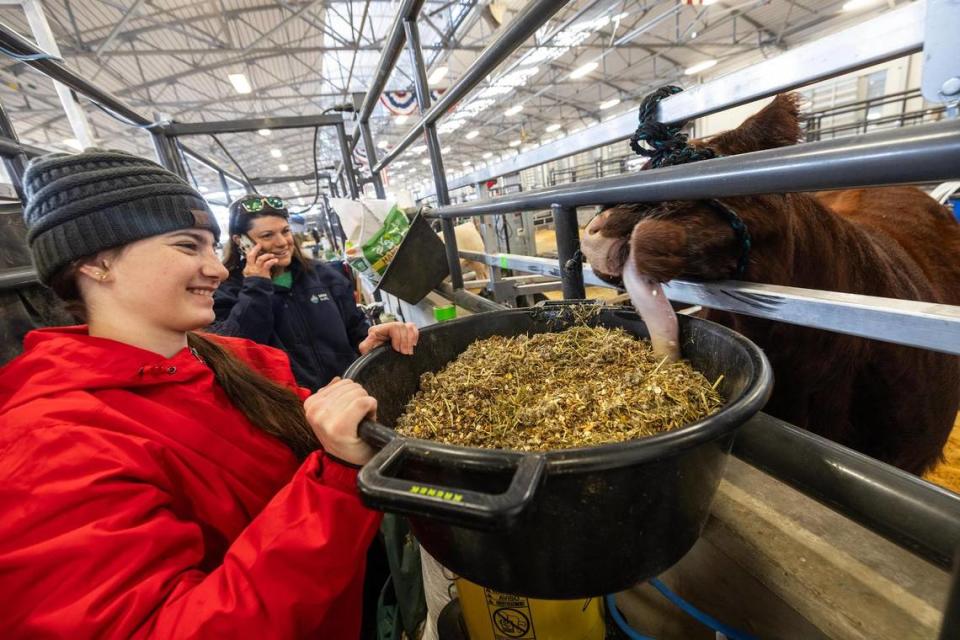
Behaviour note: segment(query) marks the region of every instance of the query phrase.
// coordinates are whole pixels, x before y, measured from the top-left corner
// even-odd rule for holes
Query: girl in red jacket
[[[32,162],[24,177],[28,239],[39,275],[87,321],[88,325],[39,330],[27,335],[24,353],[0,371],[0,638],[354,638],[358,637],[364,555],[380,519],[361,505],[355,490],[356,468],[373,453],[355,432],[358,422],[376,409],[376,402],[356,383],[339,379],[313,395],[297,386],[284,353],[248,341],[194,333],[214,320],[212,293],[227,275],[214,250],[220,232],[203,198],[180,178],[153,163],[123,153],[95,151],[72,155],[51,155]]]

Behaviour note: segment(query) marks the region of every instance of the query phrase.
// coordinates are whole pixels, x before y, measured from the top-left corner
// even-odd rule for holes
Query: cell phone
[[[249,236],[245,234],[241,234],[239,237],[239,244],[244,254],[244,255],[248,253],[256,246],[256,242],[252,240]]]

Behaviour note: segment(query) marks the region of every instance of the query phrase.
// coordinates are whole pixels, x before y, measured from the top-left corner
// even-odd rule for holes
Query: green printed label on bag
[[[395,205],[387,215],[382,225],[372,237],[360,246],[348,248],[347,253],[347,260],[351,267],[369,279],[373,284],[377,284],[396,253],[409,227],[409,222],[405,214]]]
[[[502,255],[499,259],[500,265],[501,268],[505,269],[509,268],[508,265],[508,261],[507,257],[503,256]]]

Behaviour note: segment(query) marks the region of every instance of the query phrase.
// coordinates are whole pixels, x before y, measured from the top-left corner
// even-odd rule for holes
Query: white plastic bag
[[[352,199],[331,198],[328,203],[339,216],[347,241],[355,245],[359,245],[369,240],[380,228],[393,207],[394,203],[384,200],[372,199],[350,200]]]

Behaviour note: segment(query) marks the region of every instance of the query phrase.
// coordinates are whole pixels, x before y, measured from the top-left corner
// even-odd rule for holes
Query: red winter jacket
[[[355,471],[313,453],[301,465],[281,442],[257,429],[231,404],[211,373],[187,348],[169,359],[122,343],[88,336],[84,326],[32,331],[25,340],[25,353],[0,371],[0,638],[299,638],[352,639],[358,637],[365,553],[379,523],[379,515],[362,506],[355,491]],[[296,387],[284,353],[241,339],[215,338],[237,356],[273,380]]]

